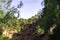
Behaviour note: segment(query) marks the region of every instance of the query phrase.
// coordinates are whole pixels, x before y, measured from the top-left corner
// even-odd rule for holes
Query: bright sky
[[[40,10],[38,9],[42,9],[44,6],[41,5],[41,2],[44,0],[22,0],[23,4],[22,8],[20,10],[20,17],[22,18],[26,18],[27,19],[35,15],[36,14],[38,14],[36,13]],[[15,6],[15,8],[18,3],[19,5],[20,0],[13,0],[12,2],[12,6]]]

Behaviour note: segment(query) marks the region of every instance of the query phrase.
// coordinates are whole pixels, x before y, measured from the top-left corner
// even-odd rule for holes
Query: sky
[[[44,6],[40,4],[44,1],[43,0],[13,0],[11,4],[12,4],[11,7],[14,6],[16,7],[19,3],[21,1],[23,2],[23,4],[22,8],[19,9],[20,13],[20,17],[26,19],[27,19],[33,16],[38,13],[39,10],[43,10],[42,9]]]

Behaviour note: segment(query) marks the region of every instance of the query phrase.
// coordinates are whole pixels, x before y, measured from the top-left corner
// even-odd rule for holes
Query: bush
[[[44,29],[43,29],[38,25],[36,29],[38,30],[36,30],[38,35],[39,34],[41,34],[39,35],[44,34]]]

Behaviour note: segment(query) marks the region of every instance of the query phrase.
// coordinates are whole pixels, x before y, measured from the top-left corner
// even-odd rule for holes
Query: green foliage
[[[1,38],[0,36],[0,40],[3,40],[2,36]]]
[[[56,24],[57,26],[56,30],[59,30],[60,32],[59,27],[60,29],[60,3],[56,2],[56,0],[44,0],[45,4],[45,8],[43,10],[43,14],[41,18],[41,19],[43,23],[41,27],[42,28],[43,28],[45,32],[49,32],[48,31],[50,28],[50,26],[51,28],[53,24]]]
[[[3,12],[4,11],[0,10],[0,18],[3,18],[4,16]]]
[[[36,29],[37,33],[37,34],[42,35],[40,34],[44,34],[44,29],[43,29],[38,25]]]
[[[5,2],[7,0],[0,0],[0,2]]]

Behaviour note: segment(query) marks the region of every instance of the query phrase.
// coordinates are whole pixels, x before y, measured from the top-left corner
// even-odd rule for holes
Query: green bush
[[[44,29],[42,29],[39,25],[35,28],[38,30],[36,30],[38,35],[39,34],[41,34],[39,35],[44,34]]]

